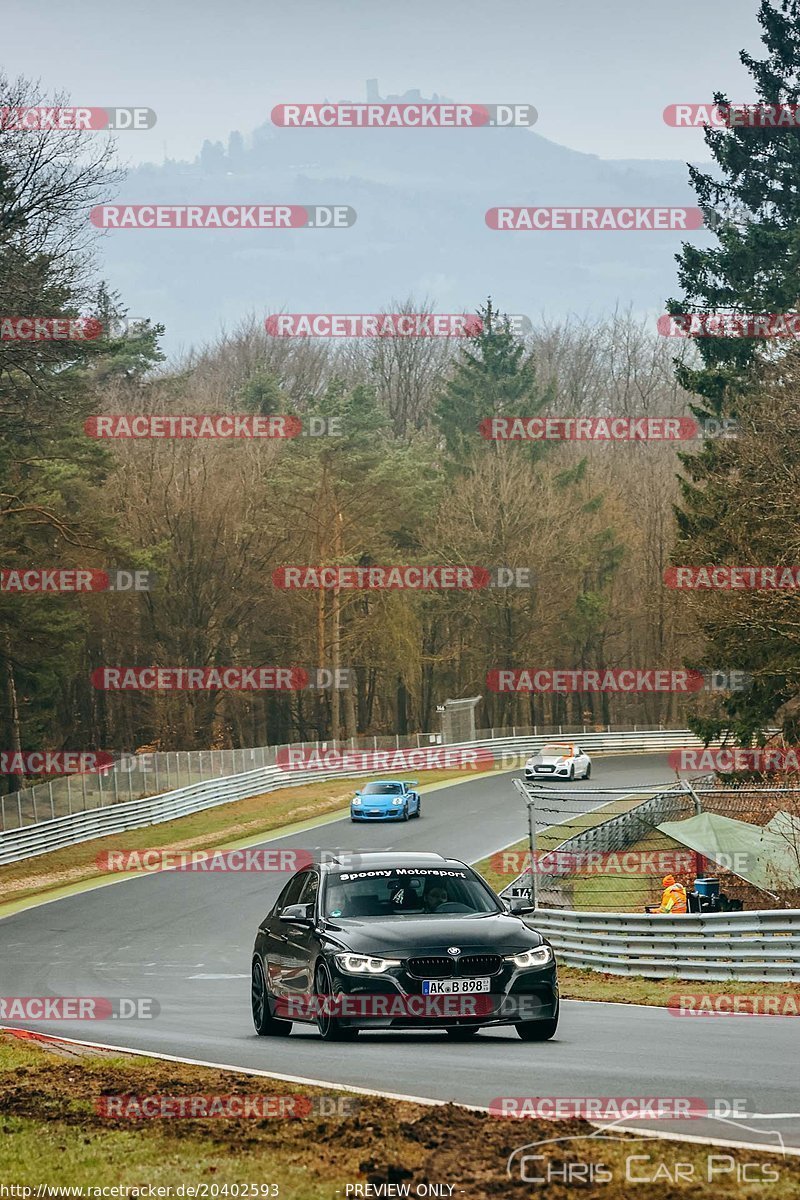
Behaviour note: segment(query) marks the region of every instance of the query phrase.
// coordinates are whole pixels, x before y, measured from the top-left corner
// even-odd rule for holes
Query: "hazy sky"
[[[204,138],[224,140],[233,128],[246,133],[267,119],[273,104],[292,100],[363,99],[365,79],[377,76],[383,95],[414,87],[470,102],[528,102],[539,110],[538,132],[562,145],[608,158],[706,158],[700,132],[668,128],[660,113],[668,103],[705,101],[716,88],[741,101],[753,97],[737,52],[743,47],[759,51],[756,0],[729,0],[705,6],[693,0],[553,0],[284,0],[142,0],[130,5],[91,0],[23,5],[0,0],[0,63],[7,74],[39,78],[47,89],[67,89],[74,102],[90,105],[143,105],[157,110],[158,122],[151,132],[119,135],[118,148],[123,162],[162,161],[163,157],[194,158]]]

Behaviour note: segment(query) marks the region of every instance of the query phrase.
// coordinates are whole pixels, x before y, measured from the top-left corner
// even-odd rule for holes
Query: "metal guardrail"
[[[280,752],[299,748],[308,751],[368,751],[430,749],[445,744],[440,733],[417,733],[412,735],[361,736],[344,740],[304,742],[289,746],[265,746],[250,748],[142,753],[125,756],[111,768],[96,772],[49,779],[13,793],[0,795],[0,833],[74,814],[168,792],[210,779],[217,779],[277,765]],[[479,747],[507,747],[509,754],[530,752],[552,737],[559,736],[579,737],[591,747],[596,739],[615,735],[629,737],[662,730],[622,726],[588,731],[587,726],[562,726],[548,727],[513,727],[511,735],[500,729],[478,731],[472,745]]]
[[[273,765],[227,776],[205,780],[155,795],[130,798],[126,799],[108,786],[101,804],[0,832],[0,866],[90,839],[156,824],[222,804],[325,778],[346,778],[377,773],[375,766],[362,770],[285,770]],[[581,744],[596,753],[623,752],[638,753],[669,749],[675,746],[702,744],[688,730],[655,730],[581,734]],[[492,749],[497,769],[510,769],[552,738],[552,734],[523,734],[515,737],[489,738],[440,748],[448,750]],[[420,746],[420,753],[436,750],[437,746]],[[351,747],[340,743],[338,749],[346,751]],[[412,755],[416,749],[413,744],[407,750]],[[235,754],[249,754],[253,751],[236,751]],[[376,749],[393,749],[393,744]]]
[[[550,941],[561,963],[615,974],[665,978],[780,982],[800,980],[800,910],[762,910],[742,913],[686,914],[677,917],[538,909],[527,920]]]

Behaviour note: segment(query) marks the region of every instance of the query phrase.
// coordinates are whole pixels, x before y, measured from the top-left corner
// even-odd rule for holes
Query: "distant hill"
[[[641,312],[662,312],[665,296],[677,293],[674,258],[682,235],[664,232],[494,232],[484,224],[485,211],[495,205],[691,205],[695,203],[682,161],[606,160],[557,145],[531,129],[281,129],[267,122],[247,137],[232,132],[227,145],[206,143],[196,161],[145,165],[131,170],[115,199],[135,203],[339,203],[354,206],[359,216],[353,228],[340,230],[129,230],[109,233],[100,243],[107,279],[123,295],[132,316],[149,316],[167,325],[166,350],[171,354],[212,339],[224,324],[229,330],[248,313],[324,311],[371,312],[410,295],[431,299],[442,312],[476,308],[489,292],[505,310],[558,319],[570,312],[600,315],[620,304]],[[375,80],[368,82],[369,99],[377,97]],[[708,234],[685,235],[701,243]]]

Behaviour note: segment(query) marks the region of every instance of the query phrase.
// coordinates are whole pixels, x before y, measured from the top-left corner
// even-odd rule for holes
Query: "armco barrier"
[[[752,912],[667,916],[539,909],[525,919],[551,942],[559,962],[569,966],[594,969],[613,974],[665,978],[783,982],[800,980],[800,910],[764,910]]]
[[[220,778],[214,778],[156,795],[124,801],[115,799],[104,805],[0,832],[0,866],[90,839],[156,824],[222,804],[267,793],[288,786],[298,786],[321,778],[344,778],[375,774],[376,770],[284,770],[273,765]],[[683,745],[698,746],[702,744],[688,730],[657,730],[580,734],[580,744],[592,753],[642,753],[666,750]],[[484,738],[473,742],[447,746],[446,750],[491,749],[499,768],[519,766],[521,757],[529,755],[554,737],[550,735]]]

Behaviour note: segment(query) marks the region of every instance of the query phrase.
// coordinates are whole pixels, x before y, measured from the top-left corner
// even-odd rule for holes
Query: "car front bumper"
[[[342,1002],[340,1020],[342,1025],[364,1029],[410,1029],[470,1026],[505,1026],[524,1021],[553,1019],[558,1012],[559,996],[556,962],[552,960],[541,967],[521,969],[505,962],[500,973],[492,978],[492,991],[456,997],[451,995],[428,997],[422,995],[422,980],[408,974],[404,968],[396,968],[381,975],[367,978],[343,973],[330,960],[334,994],[357,1000],[358,1015],[348,1016],[348,1005]],[[424,1001],[476,1001],[471,1005],[424,1003]],[[385,998],[386,1016],[381,1013],[381,998]],[[409,1015],[401,1013],[407,1007]]]
[[[355,820],[376,821],[395,820],[402,819],[404,811],[404,806],[395,806],[391,809],[377,810],[351,809],[351,819]]]
[[[569,778],[571,770],[575,767],[571,764],[550,768],[538,766],[532,768],[526,767],[525,772],[526,779],[535,778]]]

